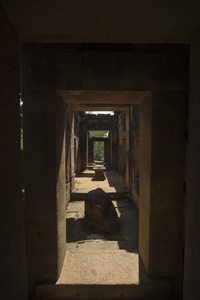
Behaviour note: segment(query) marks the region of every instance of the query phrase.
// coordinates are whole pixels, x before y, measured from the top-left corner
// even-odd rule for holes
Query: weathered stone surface
[[[20,87],[19,68],[19,37],[17,32],[3,11],[0,6],[0,98],[0,125],[1,129],[0,134],[1,151],[0,160],[0,193],[1,197],[0,204],[0,235],[1,239],[0,254],[0,299],[14,299],[27,300],[27,284],[26,261],[24,230],[23,204],[21,194],[21,161],[20,140],[20,118],[19,95]]]
[[[34,293],[35,282],[45,280],[57,280],[60,274],[65,254],[66,220],[65,222],[66,200],[65,169],[65,107],[63,102],[55,92],[23,92],[24,106],[24,145],[26,181],[26,204],[24,208],[25,230],[28,277],[28,287],[30,295]]]
[[[94,166],[95,168],[95,163],[91,162],[88,162],[87,167],[88,170],[93,170]]]
[[[92,179],[94,182],[94,180],[98,181],[102,181],[106,179],[104,172],[106,169],[105,167],[100,166],[96,166],[92,169],[96,172],[95,173]]]
[[[120,223],[114,206],[109,196],[100,188],[98,188],[98,189],[90,191],[87,198],[85,202],[85,216],[86,220],[96,228],[99,229],[107,231],[115,232],[120,230]]]
[[[22,61],[21,68],[21,85],[23,90],[83,90],[112,91],[146,91],[151,90],[158,91],[167,90],[184,92],[185,88],[186,58],[184,54],[155,52],[157,53],[117,52],[83,52],[35,51],[30,52],[22,51],[21,56]],[[119,102],[124,103],[123,99]]]
[[[183,228],[182,219],[183,204],[184,198],[183,187],[184,177],[185,135],[185,95],[181,93],[172,93],[168,92],[158,93],[153,93],[141,103],[141,113],[140,117],[141,123],[140,163],[141,185],[140,201],[139,205],[140,217],[139,226],[140,230],[139,239],[139,252],[149,276],[161,276],[171,278],[173,294],[182,294],[182,263],[183,259],[182,254],[183,236],[182,232]]]
[[[184,281],[183,298],[184,300],[190,299],[191,300],[200,299],[200,261],[199,257],[200,249],[200,220],[199,216],[200,210],[200,201],[199,197],[200,193],[200,173],[199,169],[200,163],[200,141],[199,137],[200,123],[199,112],[200,114],[200,87],[199,83],[200,79],[200,62],[199,58],[200,48],[200,28],[192,35],[191,54],[191,58],[190,65],[191,63],[190,86],[190,116],[189,129],[190,127],[189,136],[189,148],[188,161],[187,180],[186,205],[185,203],[186,211],[186,220],[185,243]]]

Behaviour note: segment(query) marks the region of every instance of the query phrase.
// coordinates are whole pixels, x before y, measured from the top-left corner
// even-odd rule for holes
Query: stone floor
[[[95,172],[92,170],[86,170],[75,177],[75,185],[74,189],[71,194],[71,200],[84,200],[88,192],[92,190],[97,188],[101,188],[109,195],[111,199],[119,199],[126,198],[128,191],[126,186],[125,177],[121,175],[116,171],[112,170],[106,170],[105,174],[107,178],[103,181],[94,181],[92,180]]]
[[[107,170],[105,171],[106,179],[103,181],[94,181],[92,180],[95,172],[92,170],[90,170],[86,169],[86,170],[82,172],[75,177],[75,189],[79,189],[86,188],[92,189],[96,188],[101,187],[102,189],[111,187],[120,188],[126,188],[126,183],[125,176],[124,176],[120,174],[116,171],[112,170]]]
[[[138,210],[133,204],[126,201],[116,199],[113,203],[119,218],[121,226],[120,232],[116,233],[110,233],[98,230],[93,227],[88,225],[85,219],[85,201],[71,201],[66,211],[66,226],[67,230],[66,245],[67,252],[63,270],[58,283],[79,284],[138,284],[138,224]],[[91,190],[100,187],[106,191],[114,190],[117,195],[117,189],[126,189],[125,178],[115,171],[106,171],[106,179],[103,181],[92,181],[94,170],[87,170],[76,176],[74,194]]]
[[[38,284],[36,287],[36,299],[61,300],[74,299],[95,300],[93,299],[106,300],[121,299],[148,300],[163,300],[170,299],[171,293],[170,280],[157,278],[152,279],[147,276],[138,253],[138,209],[131,204],[123,200],[118,200],[113,202],[121,222],[121,232],[111,234],[99,231],[88,225],[84,219],[84,201],[74,201],[70,203],[66,212],[67,234],[66,255],[61,274],[58,280],[55,284],[48,283],[44,284]]]
[[[66,246],[67,251],[63,270],[58,283],[63,284],[67,279],[67,284],[138,284],[139,280],[138,243],[138,210],[133,204],[126,201],[116,199],[113,203],[120,221],[121,228],[119,233],[110,233],[98,230],[93,227],[88,225],[85,219],[85,201],[74,201],[70,202],[66,212],[67,243]],[[103,181],[92,181],[94,170],[86,170],[75,178],[75,188],[73,192],[76,196],[82,192],[86,193],[91,190],[100,187],[107,192],[114,191],[116,195],[118,189],[126,189],[125,177],[112,170],[106,170],[106,179]]]
[[[171,288],[170,281],[166,279],[155,279],[148,278],[138,254],[138,209],[131,203],[118,197],[112,199],[121,224],[120,232],[116,233],[110,233],[98,230],[93,227],[88,225],[85,219],[85,211],[84,202],[81,197],[90,190],[100,187],[108,192],[111,188],[113,196],[117,196],[119,189],[126,189],[125,184],[125,178],[113,171],[108,171],[106,180],[100,182],[91,180],[94,172],[87,170],[76,178],[76,184],[74,194],[84,190],[79,198],[79,201],[71,201],[66,211],[66,255],[61,274],[56,283],[44,283],[36,285],[36,299],[55,299],[59,300],[74,299],[105,299],[148,299],[159,300],[169,299],[171,294]]]
[[[67,239],[66,250],[67,248],[65,267],[64,267],[58,283],[79,284],[138,284],[139,276],[138,263],[138,211],[136,207],[124,200],[113,201],[114,205],[121,223],[121,229],[119,233],[109,233],[102,231],[100,231],[88,225],[84,217],[84,201],[71,201],[66,212]]]

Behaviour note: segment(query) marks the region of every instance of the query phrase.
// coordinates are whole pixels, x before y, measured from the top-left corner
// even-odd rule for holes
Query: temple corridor
[[[28,1],[0,0],[0,121],[1,127],[0,150],[1,191],[0,212],[0,298],[7,300],[33,300],[42,298],[47,300],[90,299],[157,299],[200,300],[200,295],[200,137],[200,0],[173,1],[141,0],[98,0],[52,0]],[[99,187],[99,180],[111,199],[109,203],[121,221],[121,230],[117,234],[95,230],[85,220],[86,214],[90,222],[88,203],[83,197],[87,194],[93,196],[85,180],[90,180],[92,188]],[[96,195],[96,211],[100,212],[100,191]],[[114,177],[120,180],[113,184]]]

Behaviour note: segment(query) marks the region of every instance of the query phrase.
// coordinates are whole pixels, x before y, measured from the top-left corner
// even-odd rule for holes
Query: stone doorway
[[[104,141],[94,141],[94,146],[93,150],[94,162],[98,163],[97,162],[103,163],[105,158],[105,149],[104,151],[105,146]]]
[[[183,162],[184,158],[184,139],[182,138],[184,130],[184,121],[183,117],[184,107],[184,95],[180,93],[157,92],[151,93],[144,93],[136,103],[141,105],[141,148],[140,152],[141,186],[141,191],[139,203],[139,253],[148,275],[153,276],[165,277],[170,273],[174,286],[174,290],[180,290],[182,269],[174,266],[180,266],[182,259],[181,253],[182,245],[180,239],[171,237],[181,236],[181,203],[178,199],[182,199],[181,177],[173,177],[178,174],[184,174]],[[66,252],[64,243],[65,233],[64,225],[65,221],[64,211],[65,201],[64,158],[64,100],[67,104],[67,97],[61,92],[27,92],[22,93],[25,99],[24,114],[24,121],[26,129],[26,155],[25,159],[27,184],[26,189],[28,197],[32,201],[27,201],[25,215],[26,231],[27,235],[26,239],[28,247],[27,252],[29,258],[33,256],[36,260],[42,261],[41,257],[47,251],[41,251],[41,244],[38,239],[32,246],[33,225],[36,221],[38,237],[45,229],[51,237],[54,233],[55,238],[44,241],[42,248],[47,249],[49,244],[53,246],[45,257],[46,261],[50,261],[56,267],[52,267],[52,278],[58,278],[57,274],[60,274]],[[130,152],[130,136],[127,132],[126,167],[126,188],[131,189],[130,178],[131,157]],[[50,269],[45,269],[49,264],[43,265],[40,271],[40,265],[29,259],[28,264],[28,270],[36,269],[43,279]],[[126,111],[126,122],[129,127],[130,107],[130,97],[126,105],[112,106],[112,110]],[[74,111],[85,111],[85,105],[79,106],[71,102],[71,97],[68,104],[72,116]],[[32,163],[29,154],[31,154],[33,145],[35,151],[43,160]],[[69,147],[73,146],[74,140],[71,134],[74,127],[72,121],[67,133],[69,137]],[[47,205],[49,212],[46,222],[40,222],[40,216]],[[33,289],[35,283],[34,272],[31,272],[31,288]],[[51,149],[51,156],[41,156],[41,152],[45,153]],[[41,190],[40,197],[31,191],[34,190]],[[174,227],[174,215],[178,221],[179,226]],[[171,144],[177,151],[168,151]],[[44,115],[48,115],[48,122],[44,123]],[[175,132],[174,129],[177,124],[177,116],[180,123]],[[50,187],[53,193],[49,193],[49,179],[52,183]],[[169,252],[173,248],[177,249],[177,253]],[[41,122],[46,125],[39,131]],[[33,180],[36,173],[38,174],[37,181]],[[166,208],[170,208],[170,212],[166,215]],[[99,97],[105,99],[105,93]],[[50,123],[53,136],[49,130]],[[93,95],[100,92],[90,92]],[[46,105],[51,99],[51,105]],[[171,267],[176,269],[171,273]],[[52,148],[52,141],[56,147]],[[170,260],[173,264],[166,263]],[[177,159],[176,153],[180,153]],[[125,94],[119,92],[120,96]],[[74,182],[72,177],[70,183]],[[172,184],[173,188],[168,189]],[[180,209],[176,209],[179,204]],[[85,142],[87,140],[87,132]],[[162,206],[160,202],[162,198]]]
[[[122,112],[118,111],[116,115],[112,120],[114,127],[104,127],[104,129],[109,129],[109,139],[104,137],[90,137],[90,130],[87,131],[88,161],[93,163],[95,162],[94,149],[94,143],[102,142],[105,146],[106,140],[111,143],[109,149],[107,144],[107,152],[110,151],[110,162],[115,161],[115,166],[121,166],[121,174],[115,170],[112,170],[112,164],[110,165],[111,170],[106,170],[106,181],[92,181],[94,171],[91,169],[87,169],[80,173],[78,173],[74,179],[74,188],[71,193],[71,200],[67,208],[66,214],[67,238],[67,251],[62,274],[57,284],[88,284],[89,282],[93,284],[139,284],[139,266],[138,243],[138,209],[131,201],[126,184],[126,142],[127,132],[129,127],[126,123],[126,112]],[[111,197],[121,222],[121,231],[118,233],[108,233],[97,230],[88,225],[84,218],[84,200],[88,192],[99,187],[102,188]],[[113,258],[118,261],[118,265],[111,263],[109,268],[105,271],[102,265],[107,265],[107,261],[113,262]],[[74,124],[83,128],[80,118],[77,122],[78,117],[74,114]],[[91,128],[98,130],[94,123],[99,121],[97,117],[91,125]],[[95,264],[97,257],[103,257],[101,263]],[[74,125],[74,133],[78,134],[79,130]],[[84,126],[88,129],[86,126],[87,122],[84,115]],[[120,151],[120,164],[118,161],[118,151]],[[117,146],[112,147],[113,139]],[[84,276],[84,272],[88,272],[88,276]],[[101,117],[101,121],[107,122]],[[114,147],[115,152],[111,153]],[[81,250],[87,251],[87,254]],[[71,149],[74,151],[75,147]],[[109,161],[106,160],[107,165]],[[83,274],[83,276],[76,274]],[[115,154],[116,158],[113,158]]]

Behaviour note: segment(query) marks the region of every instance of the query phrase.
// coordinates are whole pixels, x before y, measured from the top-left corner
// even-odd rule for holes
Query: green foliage
[[[94,161],[104,161],[104,142],[102,141],[94,141]]]
[[[94,155],[94,160],[97,161],[104,161],[104,141],[94,141],[94,149],[93,147]],[[109,132],[110,131],[89,131],[89,137],[91,138],[95,137],[96,138],[108,138]]]
[[[23,149],[23,130],[24,129],[20,128],[20,136],[21,134],[20,147],[22,151]]]
[[[107,138],[108,136],[109,131],[89,131],[89,136],[90,138],[94,137]]]

